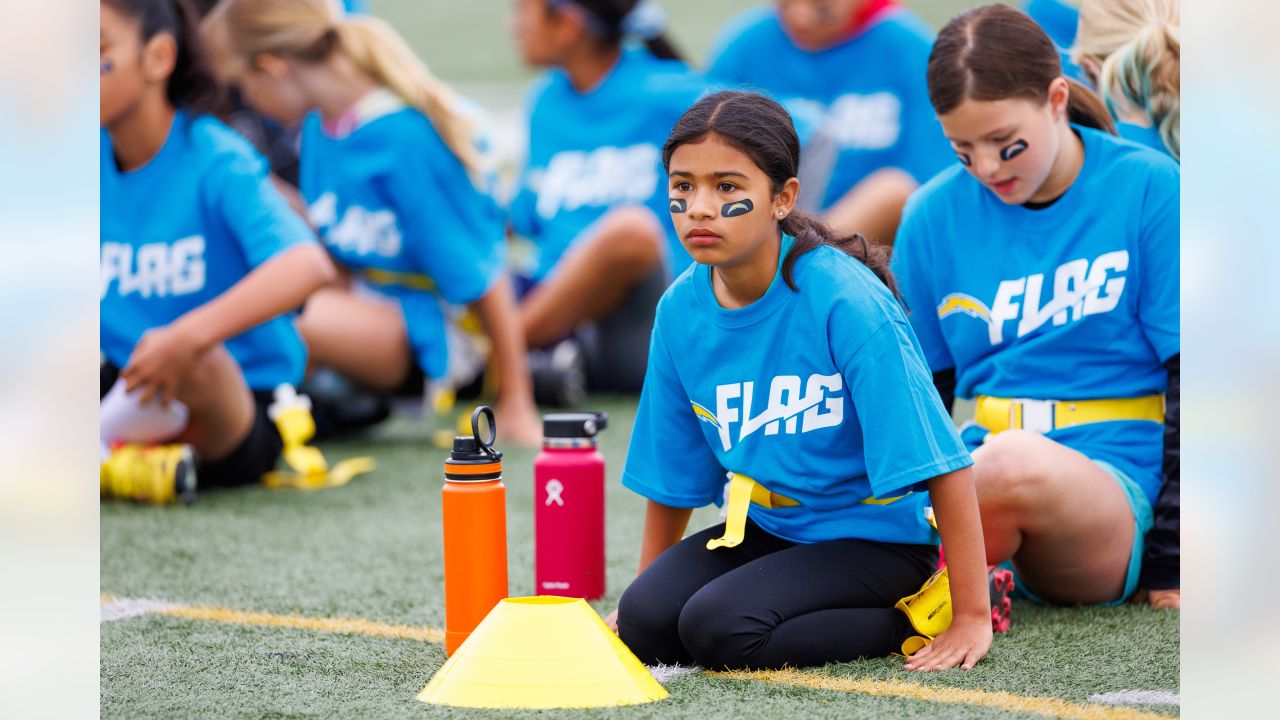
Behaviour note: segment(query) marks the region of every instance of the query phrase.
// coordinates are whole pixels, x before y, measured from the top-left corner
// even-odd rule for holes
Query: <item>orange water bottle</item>
[[[472,436],[455,436],[451,455],[444,465],[445,483],[442,491],[444,571],[446,626],[446,653],[452,655],[499,601],[508,596],[508,584],[505,489],[502,479],[501,453],[491,447],[497,435],[491,408],[482,406],[476,408],[471,417]],[[481,416],[488,420],[487,440],[481,437]]]

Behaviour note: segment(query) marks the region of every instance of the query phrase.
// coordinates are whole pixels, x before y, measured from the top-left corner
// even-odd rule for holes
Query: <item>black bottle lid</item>
[[[448,464],[487,464],[501,461],[502,453],[494,448],[492,444],[496,439],[496,426],[492,410],[486,406],[479,406],[473,411],[471,419],[472,436],[455,436]],[[481,437],[480,419],[483,415],[488,420],[487,439]]]
[[[599,431],[607,428],[607,414],[603,412],[584,412],[580,413],[560,413],[543,415],[543,438],[577,439],[588,438],[595,438]]]

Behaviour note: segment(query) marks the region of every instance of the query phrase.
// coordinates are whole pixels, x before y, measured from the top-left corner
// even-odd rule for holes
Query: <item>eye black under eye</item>
[[[1025,140],[1021,138],[1000,149],[1000,156],[1003,161],[1008,161],[1014,158],[1023,152],[1028,148],[1028,144]]]
[[[969,155],[965,153],[956,153],[957,158],[961,164],[967,167],[971,165],[971,159]]]

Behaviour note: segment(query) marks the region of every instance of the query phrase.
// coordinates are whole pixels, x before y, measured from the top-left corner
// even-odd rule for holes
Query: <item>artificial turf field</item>
[[[421,704],[414,697],[446,658],[434,630],[444,628],[440,509],[441,467],[446,454],[429,443],[431,425],[400,419],[361,439],[324,444],[329,460],[360,454],[376,455],[379,469],[344,487],[312,492],[260,488],[205,492],[191,508],[157,508],[105,502],[101,510],[101,708],[103,717],[446,717],[566,716],[636,718],[664,717],[1073,717],[1126,718],[1148,713],[1177,714],[1177,705],[1116,706],[1088,700],[1093,695],[1132,690],[1178,691],[1178,614],[1144,608],[1080,609],[1045,608],[1015,601],[1013,630],[996,638],[991,654],[973,670],[925,675],[906,673],[891,658],[839,664],[779,677],[733,678],[710,674],[684,675],[665,684],[671,697],[658,703],[610,710],[523,712],[464,711]],[[636,568],[644,502],[617,482],[634,413],[633,398],[594,398],[591,407],[609,411],[611,424],[600,441],[608,463],[608,596],[593,606],[603,614],[611,609]],[[503,448],[508,504],[510,591],[513,596],[532,594],[532,450]],[[697,511],[691,530],[715,523],[714,511]],[[148,612],[120,619],[105,618],[149,608]],[[825,682],[832,690],[804,686]]]
[[[446,453],[428,442],[434,426],[398,419],[364,438],[321,445],[331,460],[366,454],[377,457],[378,470],[344,487],[310,493],[252,488],[204,493],[192,508],[154,508],[107,502],[101,509],[101,708],[103,717],[619,717],[856,717],[963,718],[1056,716],[1106,718],[1177,715],[1178,705],[1110,705],[1089,698],[1129,690],[1178,692],[1178,614],[1142,608],[1060,609],[1015,602],[1013,631],[997,638],[991,653],[974,671],[922,675],[903,672],[895,660],[871,660],[776,676],[685,675],[664,683],[671,697],[655,704],[607,710],[522,712],[465,711],[420,704],[414,697],[445,659],[438,632],[444,625],[440,517],[441,466]],[[372,0],[372,10],[394,24],[439,75],[502,116],[517,112],[530,73],[519,68],[505,35],[504,15],[512,0]],[[612,425],[601,438],[609,472],[608,529],[609,595],[594,606],[603,614],[611,609],[636,568],[644,502],[617,484],[636,403],[634,398],[594,398],[591,407],[609,411]],[[532,593],[532,451],[504,447],[508,501],[510,592],[515,596]],[[718,23],[754,0],[664,0],[677,42],[696,63],[704,57]],[[908,1],[934,28],[967,2],[963,0]],[[715,523],[714,510],[695,512],[691,531]]]

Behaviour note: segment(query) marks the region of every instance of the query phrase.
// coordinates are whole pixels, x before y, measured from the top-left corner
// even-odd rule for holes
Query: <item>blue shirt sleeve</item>
[[[485,294],[502,271],[504,256],[502,217],[493,199],[478,190],[459,159],[437,137],[433,145],[406,158],[389,178],[388,192],[394,204],[404,237],[405,251],[434,282],[438,293],[449,303],[463,305],[476,301]]]
[[[1155,168],[1144,199],[1139,243],[1140,261],[1140,285],[1138,301],[1138,315],[1143,333],[1158,355],[1162,363],[1180,352],[1180,173],[1174,161],[1161,157],[1161,163]]]
[[[904,54],[904,65],[898,69],[903,74],[901,100],[903,104],[901,117],[903,125],[900,140],[900,153],[897,166],[914,177],[917,182],[922,184],[947,167],[955,159],[955,154],[941,127],[929,99],[926,74],[931,42],[925,39],[912,36],[911,41],[915,46],[909,48],[910,52]]]
[[[303,219],[288,204],[269,178],[264,160],[247,152],[242,155],[231,156],[224,170],[211,177],[209,189],[213,211],[240,245],[250,266],[256,268],[284,250],[296,244],[316,241],[315,235]]]
[[[857,348],[840,347],[841,338],[833,334],[832,345],[861,424],[867,473],[873,495],[879,499],[909,491],[927,491],[926,480],[971,465],[972,461],[950,417],[942,405],[907,323],[901,320],[889,319]],[[855,317],[843,322],[837,314],[832,327],[857,325]]]
[[[910,322],[930,370],[934,372],[955,368],[955,363],[946,344],[936,311],[939,300],[926,264],[923,209],[920,202],[908,201],[898,230],[891,259],[891,268],[908,309]]]
[[[632,433],[622,480],[623,485],[648,499],[670,507],[693,508],[705,506],[719,499],[725,480],[725,472],[705,438],[687,394],[679,380],[673,360],[663,340],[660,325],[655,325],[651,339],[648,365]]]

